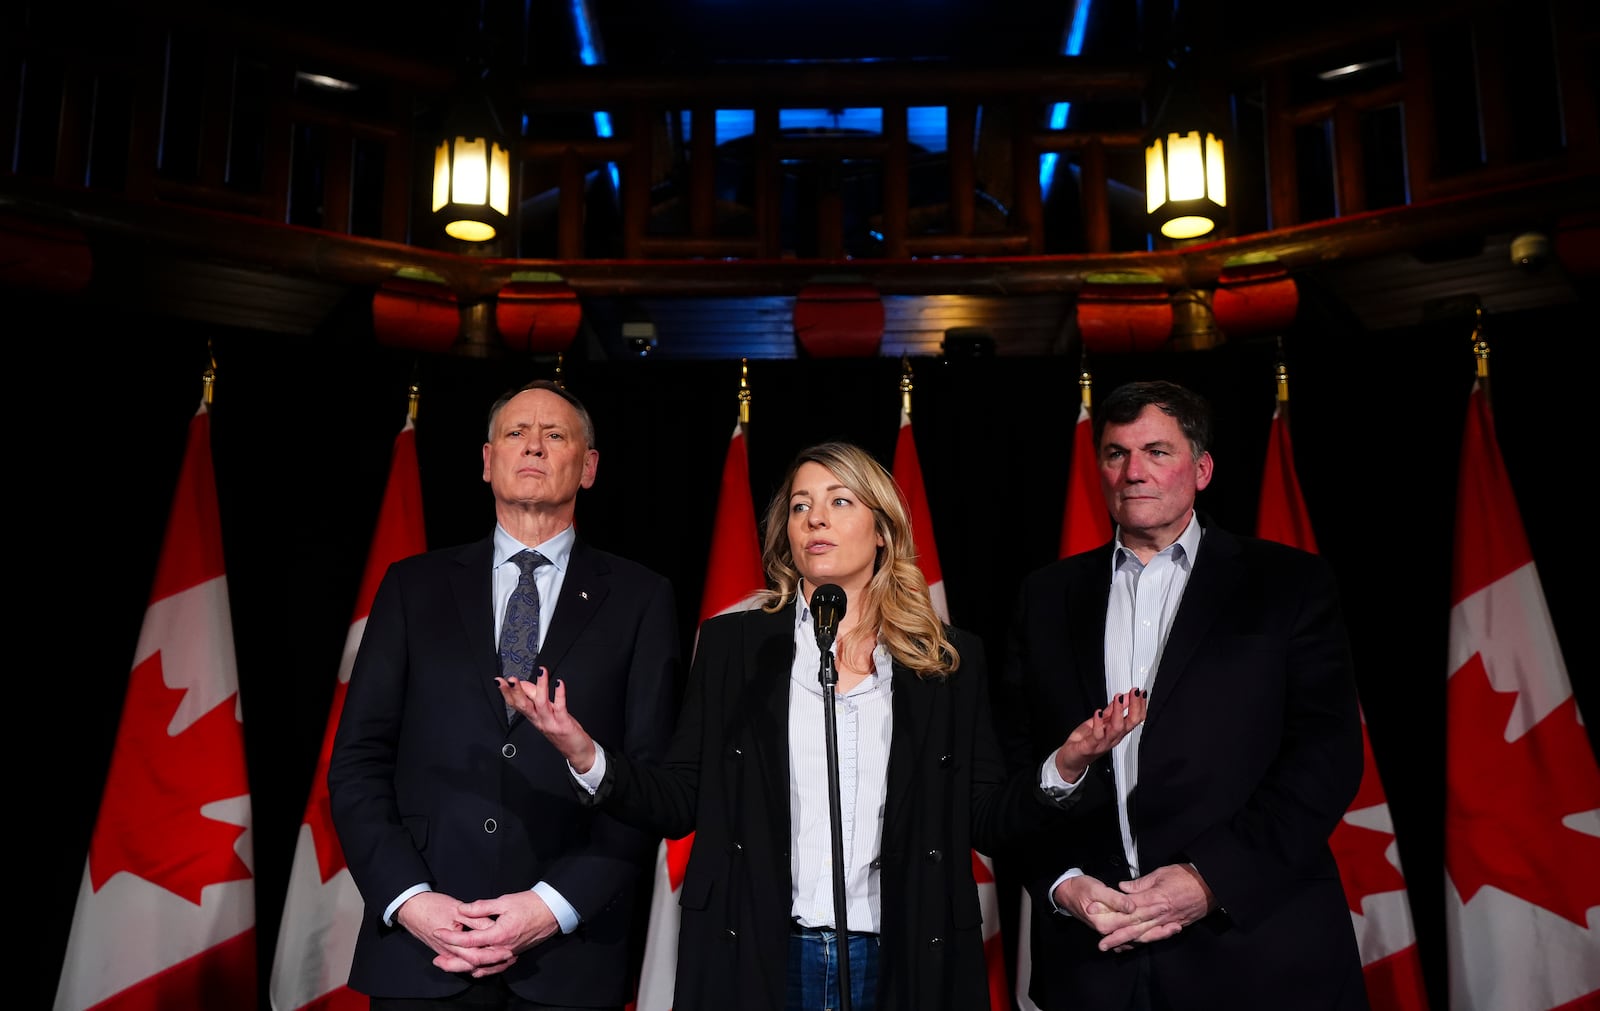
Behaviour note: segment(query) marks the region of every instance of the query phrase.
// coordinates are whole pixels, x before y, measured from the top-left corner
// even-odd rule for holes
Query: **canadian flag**
[[[1448,659],[1445,836],[1447,957],[1451,1008],[1517,1011],[1600,1007],[1600,769],[1581,720],[1498,444],[1486,393],[1478,382],[1469,396],[1459,476]]]
[[[1100,486],[1097,448],[1094,443],[1091,416],[1087,404],[1081,404],[1074,430],[1063,515],[1059,557],[1063,558],[1099,547],[1111,539],[1112,533],[1109,515]],[[1028,995],[1031,979],[1031,898],[1024,888],[1019,899],[1019,926],[1017,938],[1017,1005],[1020,1011],[1040,1011]]]
[[[1330,839],[1350,907],[1362,961],[1369,1000],[1374,1011],[1425,1011],[1428,1005],[1414,927],[1390,811],[1363,719],[1364,774],[1356,796]],[[1314,553],[1318,550],[1296,473],[1289,427],[1280,402],[1271,422],[1258,509],[1257,535]]]
[[[59,1011],[182,1008],[248,1008],[256,1005],[255,911],[251,817],[236,665],[211,449],[209,409],[203,402],[189,425],[187,445],[133,662],[113,753],[81,883],[54,1007]]]
[[[393,444],[390,470],[338,671],[331,708],[296,847],[270,980],[272,1010],[311,1009],[318,1011],[365,1011],[369,999],[345,986],[363,911],[362,899],[349,872],[333,826],[326,780],[333,742],[355,658],[378,585],[391,563],[426,550],[419,467],[417,460],[414,422],[408,417]]]
[[[1087,405],[1081,404],[1075,426],[1064,507],[1059,558],[1097,548],[1111,538],[1111,525],[1100,483],[1097,455],[1090,413]]]
[[[754,506],[751,496],[747,448],[742,424],[736,424],[728,447],[717,502],[705,584],[699,615],[700,623],[715,615],[751,608],[760,601],[765,584]],[[659,848],[637,998],[631,1007],[636,1011],[671,1011],[673,999],[680,911],[678,896],[693,843],[693,833],[676,840],[663,840]]]
[[[943,621],[949,623],[949,613],[932,521],[909,414],[903,408],[891,471],[910,514],[913,540],[917,548],[919,566],[928,584],[934,608]],[[1003,939],[1001,935],[997,892],[992,861],[974,849],[971,854],[973,875],[978,887],[989,984],[991,1011],[1008,1011],[1011,1007],[1010,991],[1005,969]]]

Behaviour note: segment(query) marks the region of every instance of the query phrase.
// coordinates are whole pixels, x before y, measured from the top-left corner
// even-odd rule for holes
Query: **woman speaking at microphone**
[[[890,474],[857,445],[829,441],[798,453],[764,516],[763,562],[768,583],[763,605],[703,622],[677,731],[661,764],[631,761],[590,738],[566,710],[563,680],[583,677],[581,668],[542,673],[536,683],[500,681],[501,691],[567,758],[580,793],[615,816],[672,839],[696,833],[680,894],[681,916],[674,1011],[849,1008],[853,1011],[984,1011],[990,1006],[980,910],[970,855],[1051,820],[1059,810],[1039,787],[1037,772],[1007,779],[993,728],[982,643],[975,635],[944,625],[933,608],[912,540],[909,515]],[[1078,726],[1051,759],[1070,782],[1144,718],[1143,697],[1110,707]],[[829,770],[837,767],[837,836],[842,845],[843,916],[836,914],[835,825]],[[847,1000],[839,999],[840,944],[849,973]],[[822,675],[822,645],[831,645],[830,691]],[[835,707],[831,728],[823,705]]]

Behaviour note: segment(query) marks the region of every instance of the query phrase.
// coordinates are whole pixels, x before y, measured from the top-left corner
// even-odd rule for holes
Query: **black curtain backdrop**
[[[409,382],[421,385],[417,441],[430,548],[487,536],[494,518],[479,459],[489,403],[511,385],[554,374],[554,361],[425,355],[377,347],[354,306],[314,336],[277,336],[125,315],[68,300],[23,300],[13,347],[24,354],[18,461],[30,475],[11,487],[30,576],[17,586],[26,622],[17,639],[25,698],[18,737],[49,756],[16,772],[35,796],[14,869],[39,891],[44,948],[35,1007],[52,999],[190,419],[199,402],[209,343],[218,362],[213,441],[252,792],[262,1008],[290,863]],[[1444,712],[1455,484],[1465,406],[1474,371],[1468,316],[1374,335],[1306,290],[1296,325],[1284,335],[1297,465],[1316,535],[1341,584],[1370,734],[1391,805],[1429,983],[1437,1006],[1444,1006],[1443,876]],[[995,667],[1019,578],[1056,557],[1077,390],[1077,354],[1038,358],[914,359],[913,421],[954,622],[982,634]],[[579,498],[578,523],[587,539],[664,572],[675,583],[686,653],[692,643],[725,447],[737,415],[739,361],[583,361],[582,339],[562,378],[595,415],[601,453],[597,485]],[[1580,423],[1581,393],[1556,387],[1576,372],[1570,350],[1593,332],[1574,307],[1489,318],[1496,426],[1572,681],[1593,740],[1600,701],[1593,644],[1581,635],[1578,590],[1585,575],[1556,551],[1586,535],[1589,431]],[[797,449],[827,438],[855,440],[889,464],[898,428],[900,361],[877,359],[751,361],[750,477],[758,515]],[[1215,477],[1200,503],[1225,528],[1253,533],[1279,351],[1272,341],[1234,341],[1208,352],[1099,355],[1089,360],[1097,395],[1128,379],[1171,378],[1207,394],[1216,410]]]

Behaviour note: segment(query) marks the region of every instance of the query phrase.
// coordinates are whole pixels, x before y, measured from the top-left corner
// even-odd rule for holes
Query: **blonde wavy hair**
[[[800,451],[790,466],[765,512],[762,561],[769,584],[762,609],[773,613],[792,603],[800,582],[788,535],[789,498],[795,474],[808,461],[823,466],[872,511],[876,533],[883,538],[864,599],[847,601],[848,609],[859,617],[855,626],[838,642],[841,655],[873,629],[894,660],[923,677],[946,677],[959,667],[960,658],[932,604],[926,580],[918,566],[909,513],[893,477],[866,450],[845,442],[825,442]]]

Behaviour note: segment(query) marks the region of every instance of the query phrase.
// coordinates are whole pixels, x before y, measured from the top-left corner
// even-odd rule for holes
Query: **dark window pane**
[[[102,77],[96,82],[93,101],[93,119],[85,184],[94,188],[119,191],[127,187],[128,161],[131,140],[132,98],[133,89],[124,81]]]
[[[1240,235],[1269,230],[1265,127],[1265,120],[1259,93],[1236,95],[1233,102],[1234,135],[1225,150],[1226,160],[1228,211],[1233,234]],[[1130,191],[1143,196],[1143,178],[1139,176],[1130,178]],[[1143,172],[1142,155],[1136,168]]]
[[[1408,197],[1403,130],[1403,113],[1398,104],[1369,111],[1361,116],[1362,153],[1367,209],[1373,210],[1406,205]]]
[[[1505,46],[1507,106],[1513,113],[1510,118],[1512,157],[1519,162],[1558,156],[1564,148],[1559,81],[1550,20],[1547,14],[1534,15],[1520,11],[1504,18],[1497,37]]]
[[[295,127],[292,154],[288,216],[290,224],[316,228],[325,227],[323,204],[328,141],[327,132],[323,127],[300,124]]]
[[[1474,62],[1473,42],[1469,29],[1451,25],[1435,34],[1429,44],[1436,137],[1437,175],[1445,177],[1480,168],[1484,162],[1479,100]]]
[[[224,182],[230,189],[251,193],[260,193],[264,185],[265,148],[268,118],[268,98],[269,76],[265,66],[257,62],[240,59],[235,65],[227,165]]]
[[[356,140],[353,151],[350,231],[354,235],[366,237],[381,237],[383,225],[383,199],[385,179],[385,146],[374,140]]]
[[[206,49],[204,39],[195,32],[174,31],[168,38],[166,75],[158,169],[162,176],[173,180],[196,181],[199,177],[199,159],[205,79],[204,64]]]
[[[56,148],[61,117],[63,77],[59,59],[36,58],[28,61],[22,68],[22,92],[15,171],[22,176],[49,177],[55,172]]]
[[[1299,210],[1301,223],[1324,220],[1337,216],[1331,134],[1330,125],[1325,121],[1298,126],[1294,132]]]

